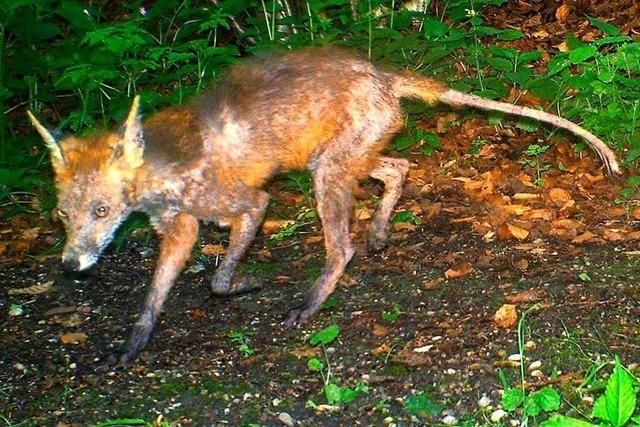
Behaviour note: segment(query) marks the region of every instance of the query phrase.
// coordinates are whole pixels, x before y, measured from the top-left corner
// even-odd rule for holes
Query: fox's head
[[[132,211],[130,196],[134,178],[143,161],[144,144],[141,121],[139,115],[139,97],[135,97],[129,115],[120,132],[102,134],[85,138],[80,138],[73,136],[57,139],[28,111],[29,118],[43,139],[50,152],[58,193],[57,215],[63,222],[68,236],[62,257],[63,268],[73,271],[82,271],[93,265],[107,245],[111,242],[118,227]]]

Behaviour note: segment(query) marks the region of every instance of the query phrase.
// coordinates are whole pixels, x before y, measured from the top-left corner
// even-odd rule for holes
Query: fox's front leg
[[[246,277],[234,277],[236,267],[255,235],[261,223],[268,205],[269,195],[264,192],[260,191],[253,194],[253,207],[238,215],[237,218],[232,219],[230,225],[230,240],[227,252],[212,278],[211,287],[213,294],[222,296],[249,291],[261,287],[254,279]]]
[[[160,246],[159,256],[150,291],[147,296],[144,308],[138,319],[134,325],[132,333],[123,353],[113,354],[108,359],[106,367],[123,368],[136,357],[138,353],[147,343],[168,294],[174,283],[177,276],[183,268],[191,253],[192,248],[197,240],[198,222],[195,217],[181,212],[171,221],[160,225],[159,230],[162,238]]]

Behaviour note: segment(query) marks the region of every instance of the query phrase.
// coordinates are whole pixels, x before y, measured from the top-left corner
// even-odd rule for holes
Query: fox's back
[[[184,108],[162,110],[145,123],[145,133],[151,124],[156,141],[164,140],[159,145],[173,144],[174,148],[159,150],[188,158],[207,156],[217,164],[234,164],[233,170],[223,170],[231,180],[239,177],[250,186],[259,186],[274,174],[282,171],[308,168],[319,154],[339,140],[356,140],[362,132],[386,134],[400,126],[398,99],[392,95],[390,74],[378,69],[366,60],[339,49],[326,47],[264,56],[245,61],[229,69],[213,88],[200,95]],[[199,133],[193,132],[197,125]],[[184,133],[190,137],[179,137]]]

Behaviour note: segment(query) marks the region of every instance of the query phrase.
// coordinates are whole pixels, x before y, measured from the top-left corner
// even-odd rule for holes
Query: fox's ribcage
[[[245,212],[239,214],[238,218],[231,220],[230,240],[228,249],[222,261],[218,267],[212,279],[211,286],[212,292],[217,295],[228,295],[247,291],[260,286],[255,281],[247,277],[237,277],[233,280],[235,270],[250,243],[254,238],[263,218],[268,205],[269,195],[263,191],[255,190],[255,193],[251,195],[251,199],[255,200],[253,207]]]

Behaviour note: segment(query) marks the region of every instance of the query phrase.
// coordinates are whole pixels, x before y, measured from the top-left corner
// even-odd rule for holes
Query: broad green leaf
[[[560,415],[557,415],[547,420],[546,420],[540,424],[540,427],[597,427],[596,425],[574,418],[564,416]]]
[[[500,40],[507,41],[511,41],[519,39],[523,37],[523,33],[517,30],[513,29],[506,29],[508,30],[503,30],[498,33],[497,38]]]
[[[535,401],[540,408],[546,412],[556,411],[559,408],[561,399],[559,393],[551,387],[545,387],[531,394],[529,398]]]
[[[434,38],[438,38],[444,36],[448,30],[448,26],[442,22],[438,19],[433,17],[428,16],[424,18],[423,28],[425,36],[430,39]]]
[[[493,57],[492,58],[488,58],[487,61],[491,66],[493,68],[496,70],[505,72],[512,71],[514,68],[513,64],[508,60],[503,58]]]
[[[619,427],[625,424],[632,416],[636,406],[636,393],[633,387],[633,381],[630,375],[624,369],[617,359],[614,371],[608,381],[605,394],[605,404],[609,422],[615,427]]]
[[[340,330],[339,326],[337,324],[333,324],[328,327],[322,330],[311,336],[310,340],[310,344],[315,346],[320,343],[327,345],[334,341],[339,334]]]
[[[340,403],[340,393],[341,391],[339,386],[335,384],[331,383],[329,384],[328,384],[324,387],[325,395],[329,404],[334,405],[338,403]]]
[[[526,63],[534,61],[542,58],[543,54],[543,52],[539,50],[537,50],[533,51],[525,52],[519,55],[519,62],[524,63]]]
[[[588,45],[586,46],[582,46],[573,50],[569,52],[569,60],[573,63],[579,63],[593,57],[597,54],[597,47]]]
[[[97,424],[98,427],[119,426],[130,426],[143,425],[147,425],[147,422],[145,420],[137,418],[135,419],[128,419],[124,418],[122,419],[106,420]]]
[[[608,36],[617,36],[620,34],[620,30],[616,27],[603,21],[596,18],[589,17],[590,24],[599,29]]]
[[[524,401],[525,395],[522,389],[512,388],[505,391],[502,397],[501,403],[504,410],[507,411],[512,411],[519,407]]]
[[[542,409],[534,399],[529,398],[525,401],[524,405],[523,410],[524,408],[524,413],[528,416],[535,416],[539,415],[542,410]]]
[[[439,415],[443,408],[439,404],[435,403],[426,396],[422,395],[416,396],[411,396],[404,400],[404,407],[405,411],[411,414],[419,416],[435,416]]]
[[[606,421],[608,420],[608,416],[606,408],[606,400],[604,395],[601,395],[596,401],[593,408],[592,413],[592,417],[593,417]]]
[[[396,150],[399,151],[405,150],[411,147],[412,147],[415,142],[409,135],[405,133],[400,135],[394,139],[394,145]]]
[[[579,279],[585,282],[591,282],[592,280],[589,275],[585,272],[583,272],[578,275]]]
[[[308,360],[307,366],[309,370],[316,372],[322,371],[323,367],[324,369],[324,364],[317,358],[313,358]]]
[[[540,126],[538,122],[532,119],[525,118],[521,118],[516,125],[516,127],[525,131],[529,132],[533,132],[539,129]]]

